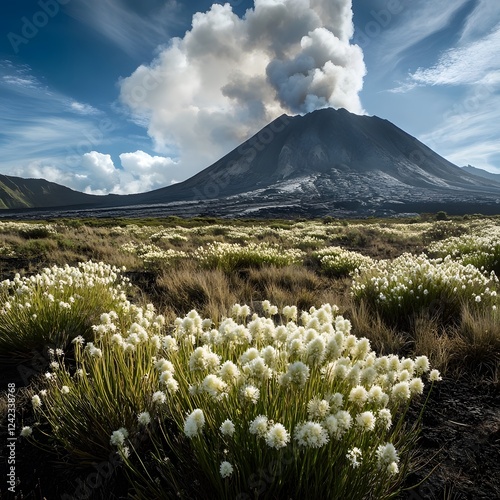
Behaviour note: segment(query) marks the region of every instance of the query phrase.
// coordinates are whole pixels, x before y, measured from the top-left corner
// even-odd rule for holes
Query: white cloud
[[[420,140],[457,165],[463,166],[468,164],[494,172],[499,159],[500,130],[491,124],[500,123],[500,102],[498,98],[500,89],[498,86],[477,86],[470,89],[456,106],[443,115],[442,119],[434,129],[419,137]]]
[[[460,40],[461,44],[462,43],[477,39],[493,30],[500,20],[500,2],[497,0],[478,0],[477,5],[467,18],[464,24]]]
[[[500,48],[500,23],[491,33],[479,39],[449,50],[442,55],[436,65],[427,69],[420,68],[409,77],[418,84],[427,85],[467,85],[481,83],[487,78],[490,73],[500,71],[500,60],[498,56]]]
[[[404,10],[398,15],[394,23],[394,27],[390,27],[385,30],[378,41],[378,58],[381,62],[380,69],[388,71],[400,62],[406,52],[427,38],[449,26],[454,16],[469,0],[455,0],[451,2],[445,2],[433,0],[421,0],[417,2],[404,2]]]
[[[257,0],[241,19],[233,12],[229,3],[212,5],[210,11],[193,15],[192,27],[183,38],[174,38],[150,65],[142,65],[129,77],[121,80],[121,101],[130,108],[136,121],[147,124],[149,134],[153,139],[157,151],[174,156],[178,160],[175,176],[185,178],[206,167],[282,113],[302,113],[329,106],[346,108],[357,113],[363,112],[358,94],[362,87],[365,68],[361,48],[348,44],[353,32],[351,0]]]
[[[33,161],[26,166],[15,169],[10,175],[15,175],[27,178],[41,178],[67,186],[73,189],[91,194],[105,195],[110,193],[117,194],[128,194],[149,191],[163,187],[171,183],[173,161],[167,157],[153,156],[139,150],[131,153],[124,153],[120,155],[120,167],[115,165],[110,155],[92,151],[83,155],[77,167],[71,170],[60,166],[60,162],[49,159]]]
[[[70,104],[70,109],[75,112],[82,115],[96,115],[101,113],[99,110],[88,104],[77,102],[79,101],[71,101]]]
[[[146,2],[131,2],[124,0],[72,0],[67,7],[67,12],[75,18],[88,24],[102,35],[118,46],[125,52],[133,56],[140,54],[142,50],[150,50],[167,39],[169,27],[178,23],[179,3],[175,0],[150,0]]]

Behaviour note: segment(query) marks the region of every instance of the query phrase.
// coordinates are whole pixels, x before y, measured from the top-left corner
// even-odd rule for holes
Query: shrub
[[[357,269],[369,267],[375,262],[370,258],[359,253],[346,250],[340,247],[329,247],[313,252],[312,257],[320,263],[321,269],[327,274],[336,277],[342,277],[347,276],[354,272]]]
[[[401,257],[391,261],[380,261],[371,268],[358,272],[354,279],[351,293],[356,301],[365,301],[371,309],[379,313],[383,319],[394,325],[407,326],[408,321],[416,314],[426,311],[446,322],[458,321],[463,303],[473,308],[496,308],[498,301],[496,290],[498,286],[498,279],[495,275],[485,276],[472,265],[465,266],[448,256],[444,259],[429,260],[425,255],[416,256],[404,253]]]
[[[482,234],[465,235],[447,238],[443,241],[432,243],[428,249],[431,254],[441,257],[449,255],[463,263],[464,265],[471,264],[481,270],[490,272],[494,271],[499,277],[500,273],[500,233],[497,226]]]
[[[85,344],[83,337],[77,337],[72,341],[75,345],[74,359],[76,366],[76,371],[65,364],[63,350],[50,351],[53,358],[50,371],[45,374],[46,386],[34,399],[36,413],[50,426],[50,437],[66,450],[80,467],[107,459],[116,449],[113,445],[113,432],[126,427],[128,440],[137,447],[142,440],[145,427],[137,417],[147,409],[154,416],[153,392],[157,384],[157,373],[154,360],[161,347],[161,337],[164,321],[163,316],[156,316],[152,306],[142,309],[123,301],[113,310],[102,314],[98,325],[94,325],[95,340]],[[121,448],[120,453],[127,454],[128,450]]]
[[[0,356],[7,358],[28,356],[31,350],[42,351],[49,345],[64,348],[70,340],[79,335],[91,340],[92,334],[91,326],[101,313],[112,308],[122,298],[128,282],[120,277],[116,268],[100,263],[86,262],[74,267],[67,266],[47,268],[41,273],[34,276],[21,278],[18,273],[13,280],[6,280],[0,283]]]
[[[300,250],[292,249],[286,249],[265,243],[250,243],[244,246],[238,244],[220,243],[213,243],[206,246],[198,248],[193,254],[202,267],[213,268],[218,268],[227,272],[231,272],[241,268],[254,267],[260,267],[264,265],[273,265],[277,267],[281,267],[301,262],[303,258],[303,254]]]
[[[376,499],[392,498],[400,484],[408,463],[409,452],[415,436],[402,425],[409,401],[423,391],[422,375],[430,370],[426,359],[401,359],[396,356],[378,357],[371,351],[369,341],[350,335],[350,322],[336,315],[337,308],[328,304],[300,315],[300,327],[296,322],[297,308],[283,307],[283,324],[275,323],[269,317],[251,316],[248,306],[234,305],[232,318],[226,318],[214,329],[210,320],[203,320],[196,311],[176,320],[166,360],[159,360],[159,390],[164,392],[166,404],[161,405],[159,424],[161,431],[151,435],[154,451],[148,456],[130,457],[127,463],[142,498],[157,498],[165,491],[182,491],[182,478],[188,469],[207,484],[206,497],[234,498],[241,493],[251,497],[282,498],[295,497],[359,499],[369,495]],[[276,314],[277,309],[265,301],[262,305],[268,316]],[[175,456],[174,463],[164,458]]]

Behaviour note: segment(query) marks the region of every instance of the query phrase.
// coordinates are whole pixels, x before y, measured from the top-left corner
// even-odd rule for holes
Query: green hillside
[[[100,201],[101,197],[82,193],[46,180],[40,179],[25,179],[17,177],[8,176],[0,174],[0,209],[6,209],[54,207],[80,205],[94,205]]]

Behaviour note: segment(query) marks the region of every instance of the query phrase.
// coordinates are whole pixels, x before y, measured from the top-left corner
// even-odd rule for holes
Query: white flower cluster
[[[121,249],[123,252],[135,254],[141,259],[142,259],[145,265],[153,265],[163,263],[167,263],[177,259],[187,258],[187,254],[186,252],[170,249],[163,249],[153,244],[147,244],[143,243],[137,244],[129,242],[122,245]]]
[[[423,376],[433,380],[440,379],[438,371],[431,372],[428,359],[423,355],[415,359],[376,355],[371,349],[369,340],[352,336],[350,322],[337,314],[338,307],[327,304],[301,313],[298,322],[296,308],[285,308],[290,319],[284,324],[276,324],[269,317],[248,316],[246,306],[237,305],[232,311],[240,323],[231,318],[223,319],[216,329],[192,310],[186,317],[177,319],[174,333],[179,349],[171,352],[170,358],[157,360],[157,370],[173,378],[174,370],[182,374],[183,382],[189,384],[189,396],[195,409],[184,419],[184,434],[191,439],[205,432],[218,432],[230,441],[236,432],[241,440],[245,433],[266,443],[268,448],[280,449],[292,445],[304,450],[327,447],[332,442],[340,442],[348,435],[350,443],[359,442],[359,450],[365,450],[371,439],[375,443],[372,451],[380,466],[393,474],[397,473],[398,456],[390,442],[381,447],[377,436],[382,436],[391,428],[393,412],[401,406],[405,408],[411,399],[423,393],[424,387]],[[293,419],[273,412],[263,415],[262,409],[280,407],[273,398],[278,398],[281,405],[283,396],[298,409]],[[239,406],[232,410],[239,414],[255,415],[245,427],[223,415],[228,401]],[[360,466],[362,455],[352,445],[347,457],[354,467]],[[299,401],[312,391],[316,394],[304,404]]]
[[[493,273],[486,277],[474,265],[464,265],[448,256],[443,259],[429,259],[425,255],[415,256],[411,254],[404,254],[397,259],[380,261],[371,268],[357,273],[353,281],[351,292],[355,298],[369,298],[384,308],[397,310],[398,307],[414,307],[420,304],[428,304],[437,299],[462,300],[469,302],[486,302],[495,307],[498,300],[496,290],[498,286],[498,279]]]
[[[317,251],[312,254],[319,262],[323,270],[337,276],[347,276],[355,271],[371,267],[374,263],[374,260],[357,252],[346,250],[340,247],[328,247]]]
[[[134,352],[139,344],[146,343],[152,344],[157,352],[162,346],[163,340],[162,331],[165,324],[165,318],[161,315],[157,315],[153,305],[149,304],[144,308],[133,305],[125,300],[119,307],[120,314],[114,311],[100,315],[100,324],[92,326],[95,333],[96,340],[107,340],[112,346],[116,346],[127,352]],[[101,357],[102,353],[101,349],[96,348],[93,343],[89,342],[84,348],[93,357]],[[123,319],[122,314],[127,314],[130,324],[127,330],[123,331],[119,323]]]
[[[0,282],[0,291],[8,292],[15,296],[29,296],[34,293],[43,290],[48,301],[54,302],[54,292],[67,293],[68,289],[75,290],[87,288],[100,284],[109,286],[113,285],[119,288],[124,286],[128,283],[126,279],[119,276],[120,270],[114,266],[112,266],[102,263],[89,262],[78,263],[78,267],[73,267],[66,265],[63,267],[54,266],[50,268],[45,268],[41,273],[27,277],[22,277],[17,273],[12,281],[8,279]]]
[[[475,229],[473,234],[467,234],[451,237],[441,241],[437,241],[428,246],[428,250],[431,254],[443,257],[449,255],[465,265],[469,264],[473,265],[482,271],[500,270],[500,226],[489,224],[481,229]]]
[[[221,267],[225,269],[233,269],[242,263],[249,264],[269,264],[277,266],[284,266],[302,262],[304,256],[303,252],[297,249],[285,249],[278,246],[267,243],[257,243],[251,242],[243,246],[235,243],[225,243],[215,242],[199,248],[193,253],[193,257],[197,259],[202,266],[211,267]]]

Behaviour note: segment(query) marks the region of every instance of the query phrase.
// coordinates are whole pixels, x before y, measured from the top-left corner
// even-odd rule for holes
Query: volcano
[[[238,216],[248,214],[256,216],[349,214],[354,215],[385,215],[405,212],[446,210],[450,213],[480,212],[499,213],[500,186],[467,172],[443,158],[425,145],[390,122],[375,116],[359,116],[342,109],[327,108],[301,116],[282,115],[245,142],[209,167],[182,183],[140,195],[130,196],[135,202],[154,204],[182,202],[197,205],[209,214]]]
[[[385,216],[405,213],[445,211],[451,214],[469,213],[500,214],[500,184],[471,174],[443,158],[419,141],[390,122],[375,116],[359,116],[342,109],[326,108],[301,116],[282,115],[241,145],[207,168],[183,182],[146,193],[119,196],[93,197],[87,206],[104,210],[121,207],[140,211],[143,216],[147,210],[152,215],[205,215],[227,217],[312,217],[329,215],[340,216]]]

